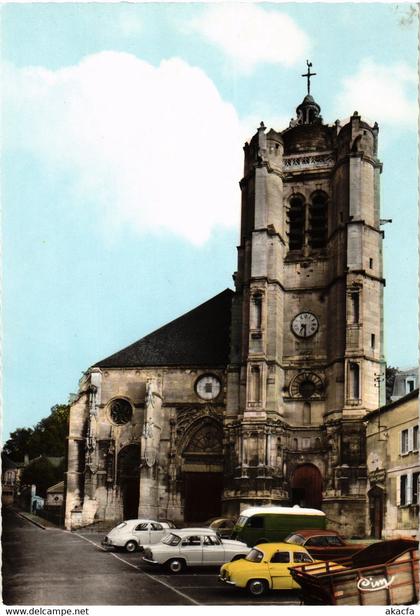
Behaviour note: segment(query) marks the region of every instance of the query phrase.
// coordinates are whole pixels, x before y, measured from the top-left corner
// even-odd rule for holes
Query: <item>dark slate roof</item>
[[[121,367],[193,365],[198,366],[226,366],[229,360],[231,307],[233,293],[229,288],[185,314],[111,356],[96,363],[95,367],[106,368]]]

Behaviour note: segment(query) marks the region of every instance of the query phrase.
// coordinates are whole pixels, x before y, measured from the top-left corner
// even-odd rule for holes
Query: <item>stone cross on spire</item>
[[[303,77],[307,77],[307,84],[308,96],[310,93],[310,77],[316,75],[316,73],[311,73],[310,70],[311,66],[312,68],[312,63],[307,60],[306,62],[307,64],[308,69],[307,73],[300,75]]]

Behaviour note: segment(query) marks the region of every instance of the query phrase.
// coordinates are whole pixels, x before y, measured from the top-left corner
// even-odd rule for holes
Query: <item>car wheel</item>
[[[261,579],[253,579],[255,580],[250,580],[247,585],[247,589],[250,594],[256,597],[257,597],[261,596],[267,592],[268,586],[266,581]]]
[[[134,552],[137,550],[138,546],[137,542],[133,540],[129,540],[125,545],[125,548],[127,552]]]
[[[231,562],[237,561],[237,560],[245,558],[246,555],[245,554],[241,554],[239,555],[235,555],[231,560]]]
[[[166,563],[167,569],[168,569],[170,573],[175,574],[181,573],[185,567],[185,562],[181,559],[171,559]]]

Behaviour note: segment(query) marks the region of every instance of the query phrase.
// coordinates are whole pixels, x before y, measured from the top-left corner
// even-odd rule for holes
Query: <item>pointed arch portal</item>
[[[221,509],[221,498],[223,486],[223,461],[222,430],[216,422],[207,418],[196,427],[191,430],[191,435],[183,451],[184,487],[184,520],[189,523],[203,522],[213,517],[220,515]]]

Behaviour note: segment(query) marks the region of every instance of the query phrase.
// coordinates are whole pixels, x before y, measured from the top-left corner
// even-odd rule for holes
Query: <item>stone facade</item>
[[[103,519],[119,519],[136,514],[192,522],[223,513],[231,516],[254,504],[298,504],[323,508],[333,526],[348,535],[364,535],[368,528],[365,435],[364,416],[384,401],[382,237],[379,215],[379,177],[382,167],[377,158],[377,126],[371,127],[355,112],[347,124],[324,125],[318,104],[308,95],[297,109],[297,117],[285,131],[266,130],[263,123],[245,149],[240,241],[234,293],[227,291],[183,317],[88,370],[71,409],[66,514],[68,528]],[[219,320],[224,325],[209,331]]]
[[[223,440],[223,396],[212,404],[197,400],[194,385],[197,379],[205,371],[194,369],[113,369],[101,370],[97,368],[87,376],[78,399],[72,406],[69,441],[69,470],[67,474],[67,526],[85,525],[97,520],[118,520],[139,515],[183,521],[184,472],[204,472],[222,474],[223,470],[222,444]],[[125,400],[132,408],[132,415],[128,423],[118,424],[119,419],[111,416],[112,403]],[[156,421],[156,407],[165,401],[159,425]],[[212,373],[224,379],[223,370],[212,369]],[[93,394],[90,387],[93,376],[97,389]],[[197,442],[201,433],[205,433],[206,443]],[[90,434],[86,438],[86,424],[89,424]],[[147,423],[148,409],[153,418]],[[124,462],[127,455],[129,467]]]
[[[372,535],[378,538],[382,537],[386,539],[402,536],[410,536],[419,539],[419,507],[420,503],[419,490],[420,471],[418,430],[419,426],[419,411],[418,388],[405,396],[368,414],[366,418],[367,422],[367,459],[368,477],[369,519]]]
[[[242,183],[242,223],[233,311],[225,429],[232,443],[234,473],[226,478],[224,496],[227,512],[234,514],[248,504],[268,503],[322,506],[332,524],[346,534],[363,535],[366,530],[366,466],[363,416],[380,403],[384,373],[382,303],[382,234],[379,227],[379,175],[382,167],[376,157],[378,128],[367,126],[356,112],[345,127],[324,125],[311,97],[306,97],[300,108],[312,107],[314,111],[307,123],[293,122],[289,129],[280,133],[261,127],[245,149],[245,169]]]

